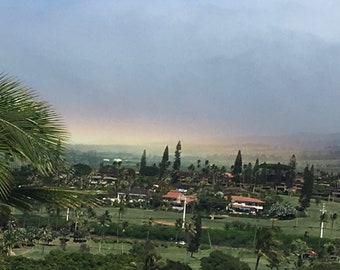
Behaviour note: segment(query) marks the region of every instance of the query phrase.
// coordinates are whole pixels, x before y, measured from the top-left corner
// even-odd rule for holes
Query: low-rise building
[[[195,195],[185,195],[184,192],[182,192],[178,190],[171,190],[164,195],[163,196],[163,202],[169,203],[170,204],[174,206],[183,205],[184,199],[186,203],[186,204],[190,204],[192,202],[197,201],[197,196]]]
[[[245,212],[249,213],[256,214],[256,212],[261,211],[263,210],[264,202],[262,200],[255,198],[243,196],[238,196],[234,195],[232,196],[231,197],[231,203],[230,205],[232,210],[236,212]]]

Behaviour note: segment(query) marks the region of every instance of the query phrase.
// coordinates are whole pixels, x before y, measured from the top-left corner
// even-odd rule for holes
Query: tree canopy
[[[239,259],[232,256],[228,254],[226,254],[219,250],[213,250],[208,257],[203,257],[201,260],[201,269],[204,270],[250,270],[250,267],[245,263],[240,261]]]

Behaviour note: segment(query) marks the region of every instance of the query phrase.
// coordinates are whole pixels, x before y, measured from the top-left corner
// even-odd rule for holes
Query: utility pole
[[[324,223],[324,218],[325,216],[327,211],[325,209],[325,205],[323,202],[323,208],[319,211],[321,211],[320,224],[320,239],[324,238],[323,237]]]
[[[183,220],[182,225],[182,229],[186,228],[185,227],[186,215],[186,197],[184,196],[182,197],[184,202],[183,205],[183,218],[182,218]]]

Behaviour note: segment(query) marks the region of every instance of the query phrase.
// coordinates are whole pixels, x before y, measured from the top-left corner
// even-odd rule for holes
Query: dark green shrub
[[[201,260],[201,269],[204,270],[250,270],[250,267],[245,263],[240,261],[239,259],[232,256],[228,254],[226,254],[219,250],[213,250],[208,257],[203,257]]]

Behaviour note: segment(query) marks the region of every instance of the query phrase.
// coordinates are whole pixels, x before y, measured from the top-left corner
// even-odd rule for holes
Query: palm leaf
[[[9,205],[21,210],[29,211],[33,209],[34,205],[38,203],[41,204],[50,204],[54,205],[56,204],[62,207],[68,208],[66,207],[74,208],[82,206],[98,206],[101,202],[97,199],[97,195],[95,192],[87,191],[79,191],[56,187],[41,187],[26,186],[14,188],[11,192],[11,195],[6,202]]]
[[[65,145],[68,134],[65,128],[62,120],[51,108],[46,102],[39,101],[35,93],[30,89],[22,84],[18,81],[0,74],[0,202],[24,210],[31,210],[35,203],[56,204],[66,207],[77,207],[81,205],[88,204],[93,206],[97,201],[93,193],[59,188],[26,186],[16,187],[13,183],[13,178],[10,168],[11,161],[20,161],[33,166],[40,174],[44,175],[53,174],[64,165]]]
[[[13,181],[12,175],[9,168],[7,165],[2,163],[0,157],[0,197],[2,200],[6,198],[8,195],[10,191],[10,187]]]
[[[69,137],[62,120],[51,108],[47,103],[38,100],[36,94],[30,89],[24,86],[18,81],[12,79],[0,74],[0,197],[3,199],[8,196],[11,188],[12,181],[9,166],[10,160],[19,160],[30,164],[36,168],[41,174],[47,174],[56,171],[58,167],[62,164],[65,151],[65,141]]]

